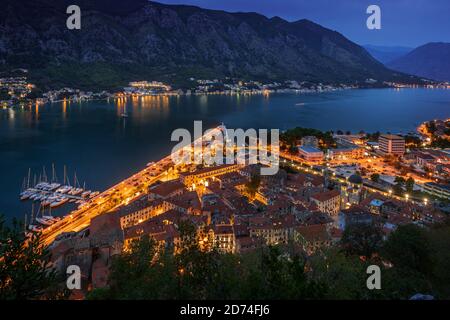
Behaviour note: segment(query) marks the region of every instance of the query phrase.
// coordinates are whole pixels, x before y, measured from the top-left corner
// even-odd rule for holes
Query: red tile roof
[[[328,201],[329,200],[340,196],[340,192],[338,190],[334,189],[334,190],[324,192],[312,195],[311,198],[312,198],[320,202]]]

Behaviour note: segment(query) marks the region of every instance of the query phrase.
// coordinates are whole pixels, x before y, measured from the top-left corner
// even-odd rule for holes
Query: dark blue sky
[[[206,8],[217,9],[234,12],[240,11],[247,12],[251,11],[260,13],[269,17],[278,16],[290,21],[306,18],[311,20],[331,29],[338,31],[353,41],[362,44],[415,47],[430,42],[450,42],[450,0],[159,0],[159,2],[170,4],[190,4]],[[380,5],[381,11],[382,30],[368,30],[366,26],[367,15],[366,10],[370,4]]]

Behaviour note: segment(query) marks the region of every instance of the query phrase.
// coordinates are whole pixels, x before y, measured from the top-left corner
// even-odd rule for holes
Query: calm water
[[[119,117],[124,108],[124,103],[98,101],[79,103],[60,103],[16,110],[0,110],[0,211],[9,217],[23,217],[24,213],[30,211],[30,202],[21,203],[17,197],[29,168],[37,174],[46,166],[47,174],[51,173],[51,164],[55,163],[60,181],[63,175],[63,165],[67,165],[71,181],[75,170],[80,181],[92,189],[102,190],[143,167],[147,163],[169,153],[174,143],[169,142],[171,133],[175,128],[185,128],[192,130],[194,120],[203,120],[204,128],[223,122],[230,128],[276,128],[285,129],[297,126],[311,127],[324,130],[379,131],[401,132],[406,133],[414,130],[419,123],[427,119],[450,117],[450,90],[406,89],[402,90],[386,89],[356,90],[317,94],[276,94],[265,97],[260,95],[250,96],[192,96],[163,98],[159,97],[128,100],[125,104],[129,114],[128,118]]]

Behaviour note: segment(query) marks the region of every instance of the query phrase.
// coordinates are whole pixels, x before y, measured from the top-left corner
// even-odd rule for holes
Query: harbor
[[[52,164],[52,176],[49,180],[46,174],[45,167],[43,167],[42,172],[38,177],[34,175],[33,183],[31,183],[31,169],[29,169],[28,174],[23,183],[22,190],[19,195],[20,201],[30,201],[33,203],[29,220],[27,214],[25,214],[25,219],[28,230],[35,231],[40,231],[44,228],[50,226],[62,219],[60,217],[51,215],[53,210],[70,203],[81,208],[89,201],[100,193],[96,191],[87,190],[84,184],[81,188],[75,172],[72,186],[67,175],[67,169],[64,165],[64,176],[63,183],[59,183],[56,174],[56,170]],[[35,204],[39,204],[39,208],[36,214],[34,212]]]

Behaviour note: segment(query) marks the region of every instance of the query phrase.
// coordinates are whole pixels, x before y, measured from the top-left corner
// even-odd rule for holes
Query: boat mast
[[[25,176],[22,184],[22,190],[23,192],[26,188],[26,178]]]
[[[47,176],[45,168],[45,166],[43,166],[43,182],[48,182]]]
[[[66,185],[66,165],[64,165],[64,174],[63,185]]]
[[[52,216],[51,211],[51,206],[49,206],[49,212],[48,213],[50,217]]]
[[[31,169],[30,167],[28,171],[28,175],[27,188],[31,187],[30,186],[30,181],[31,173]]]
[[[36,214],[36,218],[39,214],[40,213],[41,213],[41,217],[43,217],[43,212],[41,212],[41,205],[40,205]]]
[[[56,170],[55,169],[54,163],[52,163],[52,181],[50,182],[55,183],[57,182]]]
[[[74,188],[77,188],[77,184],[79,188],[79,185],[80,187],[78,180],[77,181],[76,170],[74,173]]]
[[[30,223],[33,223],[34,221],[34,202],[32,202],[31,215],[30,219]]]

